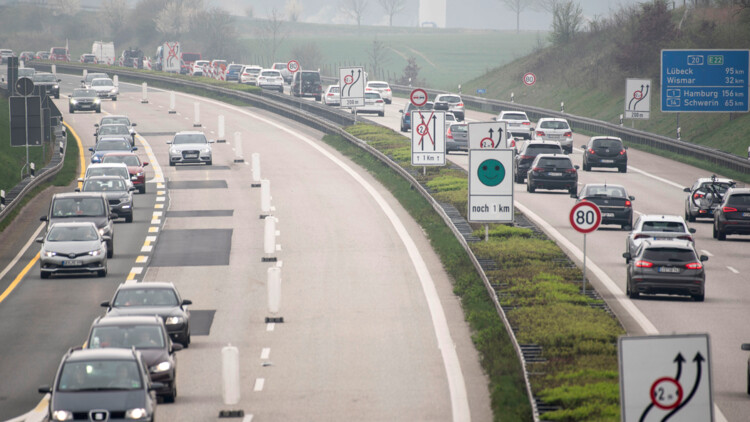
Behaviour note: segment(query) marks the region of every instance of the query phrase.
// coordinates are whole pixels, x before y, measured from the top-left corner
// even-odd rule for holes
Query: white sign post
[[[709,345],[708,334],[686,334],[688,335],[619,337],[618,344],[620,379],[621,421],[626,422],[676,421],[685,422],[713,421],[713,406],[712,402]]]
[[[446,144],[445,132],[445,112],[441,111],[428,110],[413,110],[411,116],[412,122],[411,141],[411,163],[414,167],[418,165],[425,166],[441,166],[445,165]]]
[[[514,191],[512,174],[514,150],[510,149],[473,149],[469,148],[469,190],[468,217],[469,222],[496,223],[512,223],[514,219],[513,193]]]
[[[509,148],[507,144],[507,122],[480,122],[476,123],[468,123],[469,150],[478,149],[484,150],[487,149],[505,149]]]
[[[650,115],[651,85],[651,79],[634,79],[628,78],[626,81],[625,106],[625,119],[649,119]]]
[[[591,232],[595,231],[601,223],[601,211],[597,205],[588,201],[581,201],[574,205],[571,210],[569,217],[571,225],[574,229],[584,235],[583,252],[583,263],[582,288],[584,296],[586,291],[586,235]]]
[[[365,106],[364,96],[366,81],[366,75],[363,67],[352,67],[348,68],[340,68],[339,71],[340,101],[341,107],[354,107]]]
[[[296,72],[300,70],[300,65],[298,64],[300,63],[295,60],[290,60],[287,64],[287,69],[291,74],[292,72],[292,78]],[[299,83],[300,89],[299,93],[301,98],[302,94],[302,80],[300,79]]]

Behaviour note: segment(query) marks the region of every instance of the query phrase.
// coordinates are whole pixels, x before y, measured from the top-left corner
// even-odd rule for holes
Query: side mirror
[[[137,123],[131,122],[131,126],[133,127],[137,126]]]
[[[689,232],[692,234],[696,233],[696,229],[694,228],[689,228]]]
[[[587,149],[587,145],[584,144],[583,146],[582,144],[580,148],[585,149],[583,150]]]
[[[93,148],[88,148],[89,151],[94,152],[94,148],[92,147]]]
[[[109,308],[110,307],[110,303],[109,301],[105,301],[100,303],[100,306],[103,307]]]
[[[156,391],[161,390],[165,388],[165,384],[164,384],[160,382],[152,382],[150,386],[149,387],[149,391]]]
[[[750,351],[750,343],[746,343],[741,345],[741,350]]]
[[[627,150],[628,150],[628,146],[624,146],[624,149]]]
[[[627,197],[632,201],[636,200],[635,199],[635,197],[631,195],[632,196]]]
[[[178,351],[183,350],[183,346],[179,343],[173,343],[171,348],[172,352],[174,352]]]
[[[209,142],[207,143],[211,144],[216,142],[215,140],[211,139],[207,141]]]
[[[193,303],[192,301],[188,299],[184,299],[181,304],[182,306],[187,305],[192,305]]]
[[[112,240],[112,237],[108,235],[102,235],[102,241],[108,241]]]
[[[403,111],[405,110],[401,109],[400,108],[399,113],[403,114],[405,112]]]
[[[574,168],[577,170],[581,167],[577,165],[574,165]]]
[[[42,216],[41,218],[40,216],[40,221],[44,221],[44,222],[48,221],[48,217],[46,216]]]
[[[144,167],[149,165],[149,162],[143,162],[142,165]]]
[[[44,237],[42,236],[35,238],[35,242],[39,243],[43,243],[44,241]]]
[[[138,150],[138,147],[132,147],[132,151],[134,151]]]
[[[57,79],[57,82],[61,82],[61,79]]]
[[[709,257],[705,255],[701,255],[700,258],[699,258],[701,262],[704,262],[709,260]]]
[[[685,187],[683,190],[683,192],[687,192],[687,193],[691,192],[691,189],[689,187]]]
[[[85,83],[85,80],[81,80],[81,83]]]
[[[77,182],[84,182],[84,178],[77,178]]]
[[[632,257],[631,253],[628,252],[624,252],[622,255],[622,257],[626,259],[627,260],[633,259],[632,258]]]
[[[42,394],[44,394],[51,393],[52,391],[51,387],[48,385],[43,385],[38,388],[38,392]]]
[[[497,121],[498,120],[497,117],[492,117],[493,122],[494,121]]]
[[[136,187],[132,186],[128,188],[128,191],[132,192],[136,190]]]
[[[72,94],[69,94],[68,97],[71,98],[72,96]]]
[[[98,127],[97,128],[100,126],[98,125],[100,124],[96,123],[95,122],[94,127]]]
[[[172,141],[166,141],[166,144],[172,144]]]
[[[117,213],[111,212],[109,216],[109,219],[115,219],[119,218],[119,215]]]

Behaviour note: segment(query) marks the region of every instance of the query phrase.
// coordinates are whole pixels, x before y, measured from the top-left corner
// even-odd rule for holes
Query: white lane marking
[[[306,143],[337,165],[362,186],[372,197],[389,220],[405,247],[420,281],[431,316],[436,337],[446,373],[451,400],[452,416],[452,421],[470,421],[471,419],[465,382],[456,350],[450,332],[445,314],[431,274],[415,243],[395,212],[375,188],[349,166],[326,150],[315,141],[281,124],[259,116],[235,106],[213,100],[186,94],[179,95],[233,110],[265,123],[291,135]]]
[[[153,246],[149,245],[145,245],[141,247],[141,252],[148,253],[146,252],[151,252],[153,250]]]
[[[143,268],[144,267],[132,267],[130,271],[130,273],[138,275],[142,274]]]
[[[257,378],[255,381],[254,390],[255,392],[259,392],[263,390],[264,386],[265,380],[264,378]]]
[[[728,269],[735,274],[739,274],[740,272],[734,268],[730,266],[727,266]]]
[[[245,415],[244,419],[243,417],[243,422],[252,422],[253,418],[253,415],[251,414],[247,414],[249,415]]]
[[[269,359],[271,349],[269,348],[263,348],[261,354],[260,359],[266,360]]]
[[[2,279],[18,262],[27,251],[35,240],[39,235],[42,230],[46,225],[46,223],[41,223],[34,233],[27,242],[13,259],[5,268],[0,274],[0,279]]]
[[[633,167],[629,165],[628,170],[637,172],[643,175],[662,182],[682,190],[684,186],[675,182],[669,180],[652,174],[640,169]]]
[[[633,303],[607,274],[591,260],[587,258],[587,269],[591,270],[602,282],[605,287],[636,322],[647,335],[654,335],[659,333],[655,326],[648,319]],[[578,259],[582,261],[584,253],[547,222],[523,205],[516,201],[515,206],[535,223],[541,227],[545,233],[554,238],[557,244],[566,249]]]
[[[709,252],[710,251],[705,250],[701,250],[701,252],[705,255],[709,257],[713,257],[714,255]]]
[[[155,236],[147,236],[146,239],[147,242],[155,242],[157,239],[157,237]]]
[[[275,323],[268,323],[266,328],[268,332],[274,331],[275,327]]]
[[[144,150],[149,158],[149,164],[152,168],[154,172],[154,177],[148,180],[148,182],[154,182],[160,184],[164,182],[163,173],[162,169],[150,145],[145,138],[138,134],[137,133],[136,137],[143,146]]]

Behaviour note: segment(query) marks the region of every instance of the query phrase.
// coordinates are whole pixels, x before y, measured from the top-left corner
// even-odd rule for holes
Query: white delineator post
[[[276,227],[277,218],[272,216],[266,216],[264,220],[265,221],[264,230],[264,253],[269,255],[274,253],[277,249],[276,242],[276,238],[277,234]]]
[[[252,173],[252,180],[253,182],[252,187],[260,187],[261,170],[259,153],[253,153],[251,157]]]
[[[175,107],[176,109],[176,96],[174,91],[170,91],[170,101],[168,114],[175,114],[176,112]]]
[[[267,269],[267,285],[268,305],[268,309],[271,314],[276,314],[280,311],[281,295],[281,286],[282,282],[281,277],[281,268],[277,266]],[[283,323],[283,317],[266,317],[266,322],[278,322]]]
[[[234,162],[237,163],[243,163],[244,161],[242,145],[242,141],[241,132],[235,132],[234,134],[235,154]],[[222,117],[224,116],[219,116]]]
[[[147,84],[148,83],[144,82],[142,84],[142,96],[141,103],[148,103],[148,91]]]
[[[230,345],[223,347],[221,352],[222,356],[222,391],[223,403],[226,405],[231,405],[239,403],[240,397],[240,378],[239,355],[238,348]]]
[[[53,64],[51,66],[51,72],[52,74],[56,74],[56,66],[57,65]]]
[[[216,142],[218,143],[222,143],[226,142],[225,131],[225,120],[224,115],[219,115],[218,118],[218,136]]]
[[[118,75],[114,75],[113,80],[113,82],[114,86],[119,88],[119,79]]]
[[[202,126],[200,122],[200,103],[196,102],[194,102],[194,120],[193,127],[200,127]]]
[[[264,179],[261,182],[261,211],[264,213],[269,213],[271,210],[271,199],[272,199],[270,191],[271,187],[270,184],[270,180]]]

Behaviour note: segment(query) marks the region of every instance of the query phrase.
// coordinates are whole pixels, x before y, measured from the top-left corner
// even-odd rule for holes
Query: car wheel
[[[686,210],[685,213],[685,220],[689,222],[695,222],[695,218],[690,212]]]
[[[60,97],[59,91],[56,95],[55,93],[55,99],[59,99]]]
[[[536,188],[529,183],[527,183],[527,191],[531,193],[534,193]]]
[[[322,97],[318,95],[319,96],[315,96],[315,101],[320,102],[322,98]]]
[[[582,169],[585,171],[590,171],[591,167],[588,164],[584,163],[583,164]]]
[[[720,241],[722,241],[726,240],[726,235],[723,231],[719,230],[717,230],[716,233],[716,239]]]
[[[639,298],[640,294],[637,290],[631,288],[629,276],[627,282],[626,286],[627,294],[630,299],[635,299]]]
[[[132,223],[133,221],[133,215],[131,214],[127,216],[126,215],[125,221],[128,223]]]
[[[40,271],[40,277],[43,279],[48,279],[50,277],[50,273],[42,271],[41,273]]]
[[[516,175],[515,180],[516,183],[520,184],[524,183],[525,179],[522,175],[518,174],[520,175]]]
[[[694,295],[693,298],[696,302],[703,302],[705,299],[705,294],[700,294],[702,295]]]
[[[175,162],[172,162],[170,159],[169,165],[171,166],[175,166]]]
[[[107,243],[107,258],[112,258],[114,254],[114,248],[113,239],[112,241]]]
[[[99,106],[96,110],[96,113],[101,113],[101,109]]]
[[[75,111],[74,108],[70,107],[69,108],[69,113],[74,114]]]
[[[108,271],[106,265],[103,270],[101,270],[97,271],[97,273],[98,277],[106,277]]]
[[[618,168],[618,171],[622,173],[626,173],[627,171],[627,165],[623,166],[622,166]]]
[[[577,195],[578,191],[577,185],[576,187],[569,189],[569,194],[573,195]]]
[[[402,132],[407,132],[407,129],[403,126],[402,125],[400,129],[401,131]]]
[[[210,160],[206,162],[207,167],[208,166],[211,166],[212,164],[212,160]]]
[[[164,403],[174,403],[177,395],[176,378],[175,376],[175,380],[172,383],[170,393],[166,395],[163,397]]]
[[[145,184],[143,185],[138,187],[138,190],[140,194],[145,194],[146,192],[146,188]]]
[[[112,97],[112,101],[117,101],[117,97],[115,96],[116,97]]]
[[[380,112],[377,114],[381,117],[384,117],[384,112]]]

